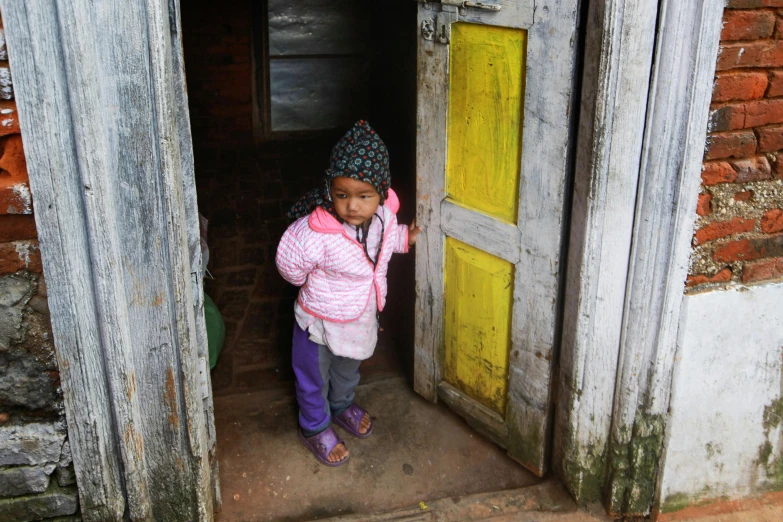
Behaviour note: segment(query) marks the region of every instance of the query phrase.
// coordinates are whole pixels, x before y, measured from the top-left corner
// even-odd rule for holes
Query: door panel
[[[508,370],[510,337],[513,273],[514,265],[455,239],[447,237],[445,248],[445,322],[444,326],[445,348],[444,380],[473,399],[500,414],[504,414],[507,398]]]
[[[519,169],[524,70],[525,32],[521,30],[466,23],[456,23],[452,26],[450,55],[447,163],[447,194],[452,200],[510,223],[516,223],[518,203]]]
[[[551,379],[556,352],[558,295],[561,279],[560,260],[569,154],[569,127],[575,57],[577,0],[535,0],[497,1],[491,4],[500,10],[475,9],[453,0],[419,4],[417,151],[417,219],[425,228],[417,243],[415,389],[429,400],[442,399],[480,432],[507,449],[510,456],[541,476],[547,469],[552,408]]]

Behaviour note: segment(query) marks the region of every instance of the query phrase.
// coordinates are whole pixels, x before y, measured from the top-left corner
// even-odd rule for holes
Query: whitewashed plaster
[[[676,359],[661,483],[661,500],[663,508],[724,496],[732,498],[744,496],[761,489],[770,482],[764,463],[760,462],[763,447],[768,441],[772,451],[766,463],[770,468],[781,455],[780,433],[781,419],[770,412],[775,402],[781,404],[783,337],[783,283],[777,283],[696,294],[685,297],[680,325],[681,335]],[[772,422],[764,426],[765,407]]]

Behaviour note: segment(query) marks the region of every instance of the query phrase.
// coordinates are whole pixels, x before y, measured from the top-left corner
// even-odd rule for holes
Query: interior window
[[[256,24],[261,33],[259,39],[261,56],[257,56],[259,117],[258,122],[264,138],[284,133],[330,129],[347,126],[365,111],[368,97],[369,61],[368,50],[369,16],[366,2],[351,0],[269,0],[260,8],[259,19]]]

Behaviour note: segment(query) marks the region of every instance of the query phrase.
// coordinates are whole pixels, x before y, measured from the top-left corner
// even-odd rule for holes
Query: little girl
[[[329,466],[340,466],[348,460],[349,452],[331,426],[332,421],[355,437],[364,438],[371,436],[373,424],[369,414],[353,402],[355,388],[359,381],[359,364],[373,354],[378,332],[377,313],[383,309],[387,291],[386,273],[392,253],[405,253],[415,242],[420,230],[413,222],[410,226],[398,225],[396,215],[400,202],[390,187],[389,157],[384,143],[368,123],[362,120],[356,123],[333,147],[324,187],[312,191],[294,205],[288,215],[294,221],[284,234],[277,249],[276,262],[280,274],[289,282],[301,288],[294,309],[296,321],[294,327],[292,356],[299,410],[299,439],[321,462]]]

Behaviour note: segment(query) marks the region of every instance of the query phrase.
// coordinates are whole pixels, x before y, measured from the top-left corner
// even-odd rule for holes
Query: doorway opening
[[[205,280],[205,290],[219,308],[226,325],[225,344],[212,374],[223,503],[220,520],[302,520],[393,509],[432,499],[527,486],[540,481],[508,458],[501,448],[483,439],[443,405],[431,405],[413,393],[414,299],[414,255],[394,255],[389,268],[389,295],[374,356],[361,365],[362,379],[356,397],[376,418],[378,430],[366,442],[344,436],[352,457],[342,468],[324,468],[298,441],[291,358],[291,337],[296,290],[278,275],[274,261],[277,243],[288,225],[285,213],[300,196],[321,183],[332,146],[354,121],[366,118],[385,141],[390,152],[393,187],[401,199],[399,222],[408,224],[415,215],[416,51],[418,33],[415,1],[392,4],[335,0],[261,1],[225,0],[217,14],[213,3],[200,0],[182,4],[183,36],[199,210],[209,221],[210,272],[214,278]]]

